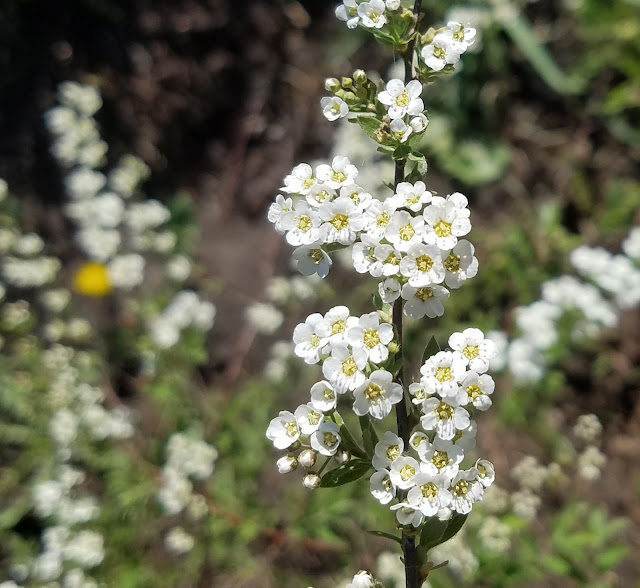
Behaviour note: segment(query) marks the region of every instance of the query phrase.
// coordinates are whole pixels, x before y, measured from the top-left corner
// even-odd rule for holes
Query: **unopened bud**
[[[351,454],[349,451],[345,450],[339,450],[334,456],[335,461],[340,465],[342,465],[348,462],[351,458]]]
[[[364,70],[360,69],[354,71],[353,76],[353,80],[359,85],[365,84],[367,80],[367,76]]]
[[[320,486],[321,480],[320,476],[314,473],[309,473],[304,477],[303,482],[303,486],[309,489],[314,489]]]
[[[291,455],[287,455],[278,459],[276,463],[279,473],[284,474],[290,473],[296,469],[298,464],[298,461],[295,456]]]
[[[343,88],[348,89],[352,88],[353,84],[353,80],[351,78],[347,77],[342,77],[341,82],[341,84]]]
[[[357,102],[358,102],[358,100],[356,96],[353,92],[348,91],[344,93],[343,100],[348,104],[353,104]]]
[[[397,342],[393,341],[387,345],[390,354],[394,354],[398,352],[399,348],[399,346]]]
[[[305,449],[299,454],[298,459],[299,464],[306,468],[310,468],[314,466],[316,462],[317,457],[317,453],[310,449]]]
[[[335,93],[341,88],[340,81],[336,78],[327,78],[325,81],[325,89],[330,92]]]

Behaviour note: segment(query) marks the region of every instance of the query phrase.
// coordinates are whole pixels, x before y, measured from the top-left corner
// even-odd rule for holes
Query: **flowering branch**
[[[478,272],[472,244],[462,238],[471,231],[467,198],[458,192],[442,198],[425,189],[426,158],[417,148],[429,123],[422,98],[423,83],[450,73],[475,38],[475,30],[454,22],[421,36],[417,28],[421,3],[417,0],[412,11],[402,8],[399,0],[344,0],[335,13],[350,29],[360,25],[404,57],[405,77],[377,85],[360,69],[351,78],[327,79],[326,88],[334,95],[321,98],[323,113],[330,122],[347,117],[378,144],[378,150],[391,156],[395,165],[393,196],[379,201],[356,182],[360,171],[343,155],[315,168],[303,163],[293,169],[269,211],[269,220],[295,249],[293,255],[301,274],[327,276],[332,264],[330,253],[350,246],[355,271],[380,279],[374,302],[378,311],[355,317],[346,306],[336,306],[323,315],[315,312],[294,330],[295,353],[309,364],[321,364],[324,378],[310,389],[310,402],[299,406],[294,413],[282,410],[266,430],[275,447],[288,453],[277,461],[279,470],[285,474],[301,466],[310,470],[302,482],[307,488],[336,487],[368,476],[372,496],[395,512],[401,536],[382,535],[397,540],[403,551],[407,588],[419,588],[435,565],[428,558],[430,549],[450,539],[461,529],[471,509],[494,479],[493,465],[482,459],[466,470],[460,468],[466,453],[475,447],[476,424],[470,418],[475,410],[487,410],[495,383],[485,372],[498,349],[478,329],[470,328],[449,338],[450,351],[441,351],[434,338],[424,354],[420,381],[409,384],[408,392],[421,417],[417,420],[406,404],[403,336],[403,314],[416,319],[441,317],[451,289],[457,289]],[[356,440],[339,413],[349,395],[361,429],[361,440]],[[395,406],[397,432],[385,431],[381,439],[374,424],[388,417]],[[350,586],[373,586],[374,579],[365,572],[358,573]],[[319,470],[313,470],[319,454],[325,458]]]

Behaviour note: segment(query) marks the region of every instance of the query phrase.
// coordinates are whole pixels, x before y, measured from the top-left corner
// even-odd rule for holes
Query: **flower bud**
[[[388,349],[390,354],[393,354],[398,352],[399,348],[399,346],[397,342],[393,341],[388,344]]]
[[[341,84],[343,88],[348,89],[352,88],[353,84],[353,80],[351,78],[347,77],[343,77],[341,80]]]
[[[351,458],[351,454],[349,451],[345,450],[339,450],[334,456],[335,461],[340,465],[342,465],[348,462]]]
[[[336,78],[327,78],[325,81],[325,89],[330,92],[335,93],[341,88],[340,81]]]
[[[314,489],[320,486],[321,480],[320,476],[314,473],[309,473],[304,477],[303,482],[303,486],[309,489]]]
[[[344,95],[343,100],[348,104],[353,104],[358,102],[356,95],[352,92],[349,91],[344,93]]]
[[[314,466],[316,462],[317,457],[317,453],[310,449],[305,449],[299,454],[298,459],[299,464],[306,468],[310,468]]]
[[[359,85],[365,84],[367,80],[367,76],[364,70],[360,69],[357,70],[353,72],[353,80]]]
[[[290,473],[296,469],[298,464],[298,461],[295,456],[291,455],[287,455],[278,459],[276,463],[279,473],[284,474]]]

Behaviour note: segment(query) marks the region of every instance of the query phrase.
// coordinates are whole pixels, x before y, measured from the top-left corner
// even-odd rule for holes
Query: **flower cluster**
[[[431,42],[423,46],[421,50],[421,56],[427,66],[432,70],[437,72],[442,70],[448,65],[453,65],[459,62],[461,55],[474,43],[477,31],[473,28],[464,26],[458,22],[449,21],[443,31],[442,29],[436,34]]]
[[[477,329],[470,328],[449,338],[450,351],[441,351],[427,359],[421,368],[421,379],[409,387],[413,402],[420,410],[420,422],[422,429],[413,432],[407,448],[400,436],[388,431],[376,445],[372,464],[376,470],[370,481],[372,495],[383,504],[388,504],[396,497],[399,502],[392,507],[400,524],[418,527],[425,517],[437,516],[444,521],[454,512],[466,515],[495,479],[492,463],[479,459],[474,466],[463,471],[460,466],[466,452],[475,447],[476,424],[470,417],[475,409],[485,411],[491,406],[491,396],[495,386],[492,378],[485,373],[489,365],[489,360],[497,354],[496,346]]]
[[[387,23],[389,16],[389,12],[399,11],[401,0],[343,0],[342,4],[335,9],[336,18],[347,23],[348,28],[353,29],[360,24],[367,28],[376,29],[380,29]]]
[[[352,245],[352,257],[355,270],[381,279],[378,290],[383,301],[389,303],[401,297],[405,302],[404,313],[415,318],[441,316],[445,310],[442,301],[449,297],[449,289],[457,288],[477,273],[478,264],[473,245],[462,237],[468,234],[471,228],[467,198],[457,192],[445,198],[433,195],[422,182],[400,182],[394,195],[383,201],[375,199],[355,182],[359,172],[346,157],[336,156],[330,165],[322,164],[313,169],[307,164],[299,164],[285,179],[282,191],[292,196],[278,195],[269,212],[268,218],[291,245],[296,246],[293,255],[301,274],[327,276],[332,262],[329,251]]]

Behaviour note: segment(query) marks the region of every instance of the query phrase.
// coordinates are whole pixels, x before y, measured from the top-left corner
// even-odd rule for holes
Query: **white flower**
[[[448,398],[446,401],[433,397],[425,400],[422,408],[423,414],[421,418],[421,425],[427,431],[431,431],[435,430],[438,436],[444,440],[452,440],[456,434],[456,430],[463,430],[469,427],[470,421],[468,412],[463,408],[458,406],[458,401],[456,397]]]
[[[477,472],[475,468],[471,468],[470,470],[460,471],[452,481],[450,489],[452,497],[451,508],[455,511],[461,514],[466,514],[470,512],[474,503],[482,499],[484,488],[477,478]]]
[[[427,393],[424,386],[421,382],[415,382],[409,385],[409,392],[412,397],[412,403],[418,405],[422,404],[427,397]]]
[[[511,500],[513,507],[513,512],[518,516],[527,520],[534,520],[541,503],[541,498],[528,489],[524,489],[511,494]]]
[[[354,268],[360,273],[369,273],[375,277],[380,277],[383,272],[383,260],[378,259],[375,255],[375,248],[380,245],[379,241],[367,234],[362,234],[359,242],[355,243],[352,249],[352,257]]]
[[[63,556],[65,560],[72,560],[76,562],[83,568],[91,568],[100,564],[104,557],[103,537],[98,532],[87,530],[82,530],[69,541],[63,548]]]
[[[493,392],[495,388],[495,383],[489,375],[485,374],[479,375],[474,371],[469,371],[464,379],[460,384],[460,390],[458,394],[458,399],[461,406],[465,406],[470,403],[477,409],[483,411],[488,409],[493,404],[490,396]]]
[[[338,19],[346,22],[349,29],[353,29],[356,28],[360,18],[357,11],[358,0],[343,0],[343,4],[336,7],[335,14]]]
[[[88,257],[94,259],[101,261],[106,261],[115,255],[120,244],[121,240],[120,232],[114,229],[103,229],[91,227],[79,231],[76,235],[76,239],[79,245]]]
[[[281,325],[284,319],[283,314],[273,305],[266,303],[257,302],[246,308],[245,312],[246,320],[259,332],[268,335],[273,334]]]
[[[284,234],[285,230],[282,224],[283,220],[288,213],[292,212],[293,208],[293,203],[291,198],[286,198],[280,194],[277,194],[275,202],[271,204],[268,213],[268,220],[275,224],[275,230],[280,234]]]
[[[303,435],[310,435],[316,431],[324,421],[324,415],[322,412],[318,412],[311,403],[306,403],[308,404],[301,405],[296,409],[294,414],[298,423],[300,430]]]
[[[305,197],[305,198],[309,205],[315,208],[319,208],[324,202],[328,202],[334,200],[336,196],[336,190],[323,183],[314,183],[311,187]]]
[[[598,417],[594,414],[585,414],[578,417],[577,421],[572,430],[573,433],[577,439],[585,443],[593,443],[600,437],[603,428]]]
[[[452,349],[461,353],[464,361],[470,367],[468,368],[479,373],[485,373],[489,367],[489,361],[495,357],[498,351],[494,342],[489,339],[486,339],[481,330],[474,328],[469,328],[461,332],[453,333],[449,338],[449,345]]]
[[[421,55],[426,65],[435,71],[441,71],[447,64],[454,64],[458,62],[460,58],[460,53],[456,50],[452,44],[451,38],[443,33],[440,33],[435,36],[432,43],[424,46],[421,51]]]
[[[391,480],[389,471],[386,469],[380,469],[373,474],[370,479],[370,491],[374,498],[384,505],[389,503],[396,496],[396,489]]]
[[[316,210],[309,207],[308,203],[304,201],[299,201],[293,206],[293,211],[286,214],[281,221],[281,225],[286,231],[286,239],[289,244],[295,246],[304,245],[308,245],[317,241],[320,236],[320,232],[318,228],[320,225],[320,219]]]
[[[277,468],[279,473],[284,474],[290,473],[296,469],[298,464],[296,457],[292,455],[285,455],[278,459],[276,463]]]
[[[391,411],[393,405],[401,401],[403,397],[403,390],[400,384],[392,382],[393,375],[385,370],[374,370],[366,381],[354,390],[354,395],[355,401],[353,407],[354,412],[359,416],[363,416],[369,413],[374,418],[379,420],[387,416]]]
[[[329,336],[331,344],[342,342],[346,337],[348,330],[358,324],[358,318],[350,316],[350,310],[345,306],[337,306],[330,309],[324,316],[325,327],[327,332],[323,331],[323,335]]]
[[[387,10],[392,11],[399,9],[401,5],[401,0],[385,0],[385,5]]]
[[[358,211],[362,212],[368,209],[374,198],[360,186],[356,184],[349,184],[351,185],[340,187],[340,197],[347,197],[352,200]]]
[[[396,518],[401,525],[411,525],[416,528],[420,526],[424,518],[424,516],[421,511],[417,509],[405,502],[404,502],[391,506],[389,510],[396,511]]]
[[[385,237],[400,251],[406,252],[411,245],[421,243],[424,235],[424,220],[422,216],[412,217],[410,213],[406,211],[398,211],[393,214],[391,219],[385,232]]]
[[[402,258],[402,253],[395,249],[393,245],[383,244],[375,247],[373,255],[375,259],[380,260],[381,264],[382,275],[386,276],[390,276],[398,274],[400,265]]]
[[[460,446],[456,445],[450,440],[446,440],[436,437],[432,444],[426,443],[421,444],[418,448],[418,452],[421,460],[421,471],[431,475],[442,474],[446,476],[450,479],[458,473],[459,465],[464,458],[464,451]]]
[[[429,123],[429,119],[422,112],[416,116],[411,118],[409,124],[415,133],[419,134],[425,131]]]
[[[364,571],[359,571],[353,578],[351,583],[346,586],[346,588],[373,588],[374,584],[373,577],[368,572]]]
[[[407,498],[407,502],[414,508],[421,511],[427,518],[436,515],[441,508],[447,507],[450,503],[452,498],[449,489],[450,477],[440,474],[432,475],[420,472],[415,478],[415,486],[408,491]]]
[[[367,362],[367,354],[361,349],[354,349],[350,351],[345,344],[341,343],[333,344],[331,356],[323,362],[322,370],[325,377],[332,385],[337,394],[343,394],[349,390],[353,391],[360,386],[366,380],[363,370]]]
[[[170,279],[175,282],[183,282],[188,278],[191,273],[192,267],[191,261],[185,255],[174,255],[167,261],[166,268],[166,273],[169,278]]]
[[[318,210],[318,214],[322,222],[320,229],[322,236],[327,243],[333,243],[337,242],[346,245],[352,244],[356,238],[357,232],[361,230],[364,226],[364,218],[350,197],[342,196],[335,200],[322,204]]]
[[[144,278],[145,259],[141,255],[133,253],[133,254],[120,255],[115,257],[109,262],[108,267],[109,278],[114,286],[126,290],[130,290],[143,282]]]
[[[158,228],[170,219],[170,212],[168,208],[157,200],[149,199],[144,201],[131,204],[128,208],[126,214],[126,221],[130,229],[135,233],[141,233],[146,230]]]
[[[606,457],[596,446],[592,445],[586,448],[579,456],[577,462],[577,470],[579,475],[586,480],[594,481],[600,478],[602,469],[606,463]]]
[[[449,38],[452,50],[462,54],[474,43],[476,35],[476,29],[471,27],[465,27],[458,22],[451,21],[447,23],[446,30],[441,33],[442,34]]]
[[[424,182],[419,181],[414,184],[407,182],[402,182],[398,184],[395,195],[393,197],[394,202],[398,207],[406,208],[414,212],[420,212],[425,204],[431,202],[432,198],[431,192],[427,191]]]
[[[323,97],[320,102],[321,107],[324,115],[329,121],[334,121],[340,118],[347,116],[349,112],[349,106],[340,98],[336,96],[332,97]]]
[[[330,256],[321,247],[322,241],[319,240],[308,245],[302,245],[295,249],[292,254],[297,263],[297,269],[303,276],[310,276],[316,274],[321,278],[325,278],[328,274],[332,263]]]
[[[431,204],[424,210],[423,215],[426,223],[424,236],[425,242],[436,245],[443,250],[451,250],[457,244],[458,238],[468,234],[472,228],[469,219],[469,211],[466,207],[466,198],[457,192],[446,199],[439,197],[433,197]],[[459,204],[465,203],[464,207]]]
[[[398,118],[391,121],[390,128],[392,134],[395,139],[401,143],[405,143],[409,138],[413,132],[412,126],[406,124],[402,118]]]
[[[404,441],[397,435],[387,430],[381,440],[379,440],[374,449],[374,454],[372,462],[374,469],[379,470],[388,469],[393,463],[397,459],[401,456],[404,449]]]
[[[394,278],[390,277],[379,283],[378,288],[378,292],[383,302],[387,303],[391,303],[400,297],[401,289],[400,282]]]
[[[406,85],[399,79],[392,79],[386,85],[386,89],[378,94],[377,98],[383,104],[388,107],[388,114],[391,119],[397,119],[402,118],[407,114],[415,116],[422,113],[424,109],[424,105],[420,96],[422,92],[422,84],[417,80],[412,80]]]
[[[409,440],[409,446],[420,454],[420,452],[431,446],[431,443],[428,436],[424,433],[420,431],[415,431],[411,436]]]
[[[316,181],[311,166],[305,163],[302,163],[294,167],[290,175],[286,176],[284,180],[284,185],[281,189],[283,192],[288,193],[306,195],[309,191]]]
[[[483,459],[478,459],[475,465],[476,470],[478,475],[478,480],[484,488],[490,487],[493,483],[495,479],[495,470],[493,464],[487,460]]]
[[[630,230],[629,234],[622,244],[622,249],[625,254],[629,257],[636,260],[640,260],[640,226],[636,226]]]
[[[316,169],[316,175],[319,181],[326,183],[331,188],[336,189],[354,183],[355,179],[358,175],[358,170],[355,166],[351,164],[348,158],[343,156],[337,156],[333,158],[331,165],[325,164],[319,165]]]
[[[396,487],[402,490],[409,489],[415,485],[415,477],[420,471],[420,465],[414,458],[406,456],[401,456],[392,462],[390,469],[390,479]]]
[[[324,412],[328,412],[332,411],[336,408],[337,400],[337,396],[330,383],[325,380],[323,380],[313,385],[310,390],[311,400],[311,405],[317,410]]]
[[[473,277],[477,274],[478,268],[478,261],[474,254],[474,247],[468,240],[460,239],[452,250],[442,252],[443,262],[445,270],[445,284],[452,289],[457,289],[468,279]]]
[[[106,184],[106,177],[101,173],[84,166],[82,166],[70,172],[67,176],[64,181],[67,193],[74,199],[82,199],[94,197]]]
[[[320,361],[322,350],[329,340],[328,336],[326,336],[326,328],[323,335],[319,335],[318,326],[324,327],[324,319],[322,315],[318,313],[313,313],[306,318],[305,322],[296,326],[293,333],[293,342],[296,344],[295,349],[295,354],[299,357],[303,358],[306,363],[310,364],[314,364]]]
[[[349,329],[346,339],[348,343],[354,347],[360,347],[365,351],[370,361],[376,364],[380,364],[386,360],[389,354],[387,346],[393,339],[393,326],[387,323],[380,323],[380,315],[376,312],[372,312],[361,316],[357,324]]]
[[[359,4],[357,11],[364,27],[377,29],[382,28],[386,22],[386,19],[384,15],[385,7],[383,0],[370,0],[370,1]]]
[[[406,302],[404,306],[404,313],[407,315],[417,319],[426,316],[430,318],[435,318],[444,314],[444,307],[442,301],[448,299],[450,295],[449,291],[445,288],[438,285],[434,285],[416,288],[407,283],[402,288],[401,295]]]
[[[427,392],[431,394],[435,393],[443,397],[452,397],[456,395],[460,384],[466,375],[466,362],[462,354],[456,351],[440,351],[426,360],[420,370],[422,375],[421,382]]]
[[[164,542],[165,548],[171,553],[175,555],[182,555],[191,551],[195,544],[195,540],[193,536],[189,534],[181,527],[173,527],[165,537]]]
[[[273,442],[274,446],[278,449],[286,449],[296,442],[300,436],[300,429],[295,416],[290,411],[280,411],[279,416],[271,420],[266,433],[267,438]]]
[[[386,201],[374,200],[371,204],[368,209],[364,211],[365,225],[365,229],[368,235],[378,240],[382,239],[385,235],[386,230],[397,207],[393,198],[388,198]]]
[[[416,288],[437,284],[442,282],[445,276],[445,272],[441,257],[440,251],[436,246],[419,243],[410,246],[399,266],[400,273],[408,278],[408,284]]]
[[[323,422],[316,431],[311,434],[310,438],[310,442],[312,449],[325,456],[334,456],[339,447],[341,439],[339,432],[339,425],[333,422]]]

